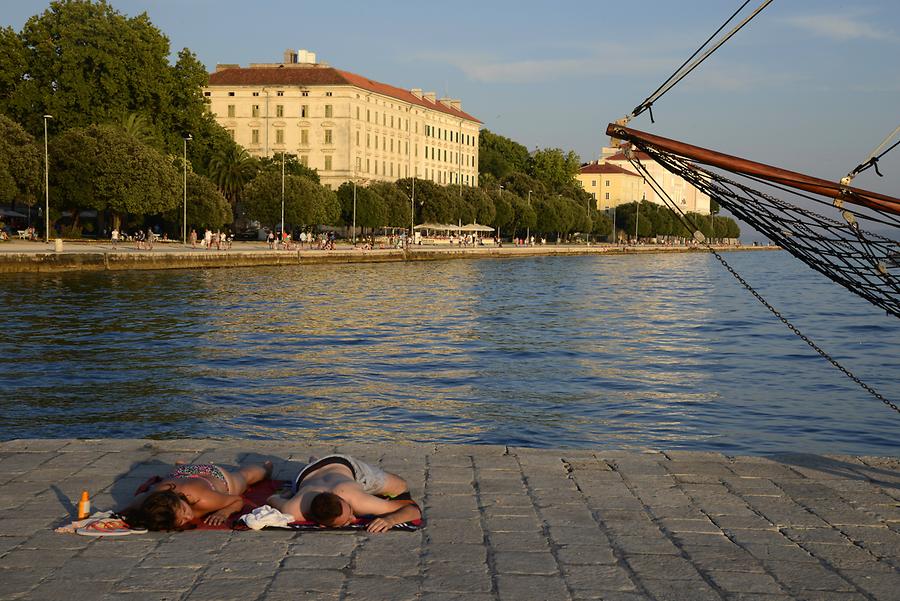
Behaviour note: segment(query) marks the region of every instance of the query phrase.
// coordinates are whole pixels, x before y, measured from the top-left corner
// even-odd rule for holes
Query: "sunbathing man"
[[[420,508],[409,498],[407,482],[400,477],[364,463],[346,455],[330,455],[320,459],[310,458],[310,464],[303,468],[295,479],[290,498],[275,494],[267,500],[268,504],[298,521],[312,520],[326,527],[340,527],[350,524],[359,516],[377,516],[367,527],[368,532],[385,532],[395,525],[421,518]],[[406,499],[387,499],[380,496],[393,497],[402,496]]]

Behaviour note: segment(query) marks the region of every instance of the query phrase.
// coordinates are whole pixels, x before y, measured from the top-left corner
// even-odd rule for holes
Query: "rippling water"
[[[368,264],[208,270],[5,276],[0,298],[5,325],[0,347],[0,437],[230,437],[305,440],[515,444],[542,447],[598,447],[711,450],[739,453],[793,451],[896,454],[900,417],[845,378],[796,338],[706,254],[463,260],[405,264]],[[865,381],[895,401],[899,398],[900,322],[844,291],[783,253],[749,252],[728,254],[725,258],[790,319]]]

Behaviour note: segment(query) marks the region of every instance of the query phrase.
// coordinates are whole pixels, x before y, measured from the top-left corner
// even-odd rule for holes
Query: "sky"
[[[607,143],[606,124],[631,112],[740,6],[740,0],[646,0],[640,4],[571,0],[564,3],[532,0],[442,3],[400,0],[391,2],[276,0],[109,0],[116,9],[132,17],[144,12],[169,39],[174,52],[189,47],[212,72],[218,63],[280,62],[285,48],[306,48],[333,66],[400,87],[422,89],[462,100],[462,109],[482,120],[487,128],[533,148],[560,148],[577,152],[583,161],[595,159]],[[655,124],[646,113],[631,122],[633,128],[836,181],[861,162],[900,124],[900,2],[877,0],[777,0],[654,106]],[[900,197],[900,147],[881,161],[882,179],[871,170],[857,177],[856,185]],[[1,0],[0,25],[20,30],[28,18],[48,8],[47,0]],[[746,14],[763,0],[751,0]]]

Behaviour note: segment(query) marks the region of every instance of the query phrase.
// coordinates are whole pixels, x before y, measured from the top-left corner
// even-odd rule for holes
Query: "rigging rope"
[[[873,166],[878,176],[882,177],[877,164],[881,158],[900,144],[900,139],[884,151],[878,154],[887,144],[891,140],[900,132],[900,125],[892,133],[888,135],[878,147],[872,151],[865,161],[864,161],[850,172],[847,177],[851,180],[860,173]]]
[[[714,52],[732,37],[751,20],[770,4],[774,0],[766,0],[746,18],[698,58],[693,60],[748,4],[751,0],[746,0],[677,70],[647,98],[633,110],[630,116],[626,118],[626,121],[638,116],[646,110],[650,110],[651,122],[653,122],[652,107],[654,103],[695,69]]]
[[[698,179],[710,182],[703,189],[722,206],[735,214],[735,208],[744,206],[733,202],[726,187],[719,188],[711,183],[715,179],[746,190],[773,204],[775,211],[758,207],[760,214],[775,215],[780,211],[787,213],[792,209],[805,216],[813,213],[752,190],[719,175],[703,169],[679,157],[634,142],[638,147],[673,174],[682,176],[699,188]],[[694,237],[705,246],[735,279],[788,328],[818,354],[871,395],[899,414],[900,407],[860,379],[804,334],[774,307],[723,259],[707,240],[700,238]],[[629,158],[631,163],[688,230],[699,233],[699,229],[657,182],[633,152]],[[879,240],[875,242],[863,238],[860,227],[851,225],[850,227],[863,250],[861,254],[870,260],[874,257],[873,252],[878,252],[878,242],[885,241],[897,248],[897,242],[878,236],[872,236]],[[791,246],[792,233],[784,229],[783,236],[769,236],[774,240],[781,239],[789,244],[780,245],[809,265],[809,257],[803,245]],[[848,225],[817,215],[823,222],[839,228],[847,228]],[[798,234],[806,230],[805,224],[799,220],[791,220]],[[856,268],[854,261],[844,259],[845,267]],[[690,173],[700,174],[700,178],[687,178]],[[834,280],[832,275],[816,267],[822,273]],[[899,306],[892,312],[900,318]],[[896,279],[892,286],[897,290]],[[900,263],[894,263],[899,268]]]

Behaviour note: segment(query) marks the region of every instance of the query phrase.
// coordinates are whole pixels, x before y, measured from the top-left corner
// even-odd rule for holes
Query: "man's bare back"
[[[288,498],[276,495],[269,498],[269,504],[299,521],[311,519],[332,527],[344,526],[354,521],[358,516],[371,515],[378,516],[369,526],[369,531],[378,532],[390,529],[393,525],[420,518],[421,513],[417,505],[411,501],[386,499],[375,495],[396,496],[408,491],[407,483],[399,476],[388,473],[347,456],[335,455],[312,462],[300,472],[295,483],[295,492]],[[316,512],[312,510],[315,498],[332,495],[339,498],[340,514],[329,518],[326,523],[316,517]]]

